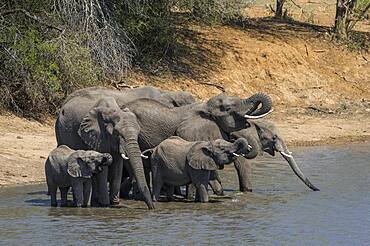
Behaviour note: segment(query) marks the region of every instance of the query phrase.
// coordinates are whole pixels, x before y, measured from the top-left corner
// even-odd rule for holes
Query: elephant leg
[[[83,205],[84,199],[84,195],[83,190],[84,186],[82,180],[79,178],[76,179],[72,181],[72,185],[73,193],[75,198],[74,205],[77,207],[81,207]]]
[[[152,181],[153,193],[153,201],[158,201],[160,196],[161,189],[163,185],[163,181],[157,166],[152,166],[152,173],[153,177]]]
[[[95,175],[93,175],[92,179],[91,177],[92,186],[92,190],[91,199],[90,203],[92,207],[98,207],[99,205],[99,200],[98,185],[97,176]]]
[[[51,206],[53,207],[57,207],[57,187],[55,186],[51,187],[48,187],[48,191],[51,197]]]
[[[121,184],[123,167],[123,160],[117,155],[113,157],[114,163],[110,166],[109,171],[109,175],[110,179],[109,186],[109,196],[110,204],[119,204],[119,197]]]
[[[251,161],[241,157],[240,157],[236,160],[234,161],[234,165],[237,172],[239,183],[239,188],[241,192],[246,192],[244,191],[252,192],[252,188],[251,179],[252,170]]]
[[[191,173],[191,178],[194,185],[196,189],[196,197],[195,201],[204,203],[209,201],[207,188],[209,181],[210,173],[212,172],[205,170],[196,170]]]
[[[189,183],[191,184],[187,184],[186,187],[186,199],[191,200],[193,200],[195,197],[196,193],[196,189],[193,183]]]
[[[225,195],[224,194],[223,188],[221,182],[221,180],[217,171],[212,171],[210,175],[209,185],[210,185],[214,193],[215,194],[221,196]]]
[[[150,168],[149,170],[149,168],[145,168],[144,170],[145,174],[145,178],[149,189],[151,192],[152,188],[150,184],[152,183],[151,182]]]
[[[83,187],[83,205],[81,206],[86,207],[87,207],[90,199],[92,183],[91,184],[91,180],[86,180],[88,181],[84,182]]]
[[[120,195],[121,199],[122,198],[128,199],[129,198],[129,194],[132,188],[132,177],[125,177],[125,178],[121,184]]]
[[[168,201],[173,201],[174,199],[174,195],[173,197],[174,193],[175,187],[174,185],[168,185],[167,188],[167,197]]]
[[[196,202],[200,202],[204,203],[209,201],[207,188],[208,184],[209,183],[196,183],[194,184],[196,188],[196,196],[195,200]]]
[[[104,170],[99,173],[94,175],[92,179],[92,187],[91,206],[94,207],[106,207],[110,205],[109,200],[109,196],[107,184],[108,182],[107,178],[108,176],[108,167],[104,167],[103,169]]]
[[[67,195],[70,187],[59,187],[59,188],[61,195],[61,207],[66,207],[68,206]]]

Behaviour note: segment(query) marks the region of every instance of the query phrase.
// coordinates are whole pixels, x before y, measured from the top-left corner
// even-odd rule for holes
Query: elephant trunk
[[[130,139],[125,139],[126,148],[128,157],[132,168],[132,172],[134,177],[136,180],[140,193],[143,195],[145,203],[146,203],[149,209],[154,209],[154,205],[151,196],[149,189],[146,182],[143,165],[141,157],[141,152],[138,143],[137,138],[128,138]]]
[[[272,102],[271,98],[267,94],[260,92],[259,92],[246,99],[242,100],[242,104],[245,105],[253,105],[252,108],[245,112],[245,117],[250,119],[259,118],[263,117],[271,111],[272,106]],[[261,104],[261,107],[258,106]]]
[[[243,137],[248,141],[248,144],[250,147],[248,152],[244,154],[244,157],[247,159],[252,159],[256,157],[259,153],[259,147],[260,149],[257,139],[251,136],[247,135]]]
[[[275,147],[276,151],[280,152],[280,153],[284,159],[288,162],[289,166],[291,167],[293,171],[299,178],[301,180],[311,189],[314,191],[319,191],[319,189],[310,182],[306,176],[305,178],[305,176],[296,163],[293,157],[289,151],[287,147],[283,141],[281,141],[280,144],[275,145]]]

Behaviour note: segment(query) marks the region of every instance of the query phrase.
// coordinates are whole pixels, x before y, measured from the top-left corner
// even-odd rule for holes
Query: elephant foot
[[[240,191],[243,192],[252,192],[252,188],[244,187],[240,187]]]
[[[214,191],[214,194],[218,196],[224,196],[224,192],[223,189],[221,190]]]
[[[102,208],[106,208],[110,207],[110,204],[99,204],[99,207]]]
[[[110,205],[119,205],[120,204],[120,200],[119,197],[115,197],[110,200]]]

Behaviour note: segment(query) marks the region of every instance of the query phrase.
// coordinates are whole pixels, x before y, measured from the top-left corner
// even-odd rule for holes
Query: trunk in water
[[[141,194],[143,195],[145,203],[146,203],[149,209],[154,209],[154,205],[152,200],[151,198],[151,194],[147,185],[145,177],[143,165],[141,157],[141,152],[138,143],[137,139],[133,138],[131,139],[127,139],[126,142],[126,148],[133,174],[136,181]]]
[[[275,146],[275,149],[282,155],[285,160],[286,160],[293,171],[299,178],[302,181],[311,189],[314,191],[319,191],[319,189],[310,182],[306,176],[305,178],[305,176],[296,163],[293,157],[289,151],[284,141],[280,141],[278,145],[277,143]]]
[[[283,152],[281,152],[281,153],[283,157],[289,164],[293,171],[308,187],[314,191],[319,191],[319,189],[311,183],[308,179],[299,168],[294,159],[291,155],[288,155]]]
[[[356,4],[357,0],[337,0],[335,21],[334,30],[334,31],[338,38],[343,39],[347,39],[348,37],[348,33],[350,30],[349,26],[350,28],[351,17]]]
[[[285,0],[276,0],[276,4],[275,15],[276,18],[282,18],[283,16],[283,6],[285,2]]]

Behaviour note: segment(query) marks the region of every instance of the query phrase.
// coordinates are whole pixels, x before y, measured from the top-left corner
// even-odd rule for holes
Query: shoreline
[[[48,120],[46,124],[42,124],[12,115],[0,115],[0,188],[45,183],[44,170],[44,163],[50,151],[56,146],[56,142],[54,132],[53,120]],[[370,143],[370,114],[356,115],[293,115],[291,114],[286,117],[279,116],[280,114],[276,114],[272,117],[268,117],[268,120],[272,120],[290,148],[299,147],[334,145]]]

